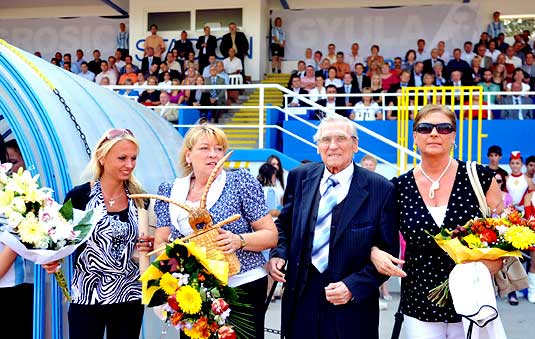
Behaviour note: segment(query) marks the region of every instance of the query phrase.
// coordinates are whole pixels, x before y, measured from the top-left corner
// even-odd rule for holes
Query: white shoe
[[[528,273],[528,295],[527,297],[529,302],[531,303],[535,303],[535,273]]]

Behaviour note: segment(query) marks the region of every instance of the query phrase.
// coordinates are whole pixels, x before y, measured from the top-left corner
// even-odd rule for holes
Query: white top
[[[525,92],[529,92],[530,90],[530,86],[528,84],[522,83],[522,90],[520,91]],[[512,84],[513,83],[509,83],[505,85],[507,90],[511,90]]]
[[[379,106],[376,102],[372,101],[369,106],[365,106],[363,102],[362,101],[356,103],[352,111],[355,116],[353,120],[357,121],[361,121],[365,120],[369,121],[376,120],[376,114],[380,112],[381,112]]]
[[[435,206],[437,207],[431,206],[427,206],[427,207],[437,226],[442,227],[444,221],[447,208],[447,205],[443,205],[441,206]]]
[[[346,53],[345,62],[345,63],[349,64],[351,70],[354,70],[355,65],[358,63],[366,64],[365,63],[363,58],[362,58],[360,54],[357,54],[355,57],[350,51],[347,55]]]
[[[315,87],[309,91],[310,96],[310,100],[314,101],[314,102],[319,100],[321,99],[325,99],[326,97],[326,92],[325,87],[322,87],[319,91],[317,87]]]
[[[467,53],[463,51],[461,54],[461,59],[465,61],[470,65],[472,60],[475,56],[476,54],[472,52],[468,53]],[[449,61],[450,60],[445,60],[443,59],[447,64]]]
[[[333,84],[334,85],[338,88],[342,87],[343,86],[343,82],[340,79],[336,78],[333,80],[331,80],[327,78],[324,85],[326,88],[329,85]]]
[[[506,184],[506,188],[512,199],[514,204],[517,205],[521,203],[525,193],[528,189],[528,182],[524,175],[518,176],[513,176],[512,174],[507,177]]]
[[[512,64],[513,64],[515,68],[521,68],[522,64],[522,62],[520,58],[516,56],[514,56],[511,58],[510,58],[507,56],[505,56],[505,63]]]
[[[492,52],[489,50],[486,51],[485,55],[491,57],[493,62],[494,63],[495,63],[498,57],[501,53],[502,52],[496,49]]]
[[[234,73],[239,70],[243,70],[243,67],[242,62],[239,58],[235,57],[231,61],[230,58],[225,58],[223,61],[225,72],[230,75]]]

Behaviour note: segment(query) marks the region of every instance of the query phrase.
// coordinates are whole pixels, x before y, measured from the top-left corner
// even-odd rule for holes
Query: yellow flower
[[[176,293],[176,299],[179,303],[179,307],[184,311],[184,313],[194,314],[198,313],[201,309],[202,303],[201,297],[198,291],[192,287],[188,285],[181,287]]]
[[[208,331],[203,331],[194,326],[190,329],[184,328],[184,333],[192,339],[205,339],[209,338],[209,335],[208,336],[202,335],[204,334],[210,334],[210,332]]]
[[[29,214],[18,226],[18,231],[22,242],[26,243],[31,244],[37,247],[45,247],[48,243],[47,237],[48,237],[46,228],[40,223],[38,221],[33,214]]]
[[[164,290],[164,292],[168,295],[172,295],[178,288],[178,280],[175,278],[169,273],[166,273],[162,275],[160,282],[160,288]]]
[[[160,278],[163,275],[161,271],[153,265],[151,264],[142,274],[140,278],[141,281],[145,281],[156,280]]]
[[[520,250],[525,250],[530,247],[535,245],[535,232],[527,227],[521,226],[515,226],[510,227],[504,235],[504,239],[508,242],[512,244],[512,246]]]
[[[473,234],[470,234],[462,238],[467,243],[468,247],[472,249],[475,248],[479,248],[483,247],[481,241],[479,237]]]

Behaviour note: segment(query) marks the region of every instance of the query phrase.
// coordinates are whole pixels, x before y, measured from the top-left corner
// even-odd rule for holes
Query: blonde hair
[[[376,165],[377,165],[378,162],[376,158],[370,155],[365,155],[365,156],[361,158],[360,164],[363,165],[365,161],[370,161]]]
[[[183,175],[186,176],[190,174],[193,170],[191,164],[187,162],[186,157],[187,151],[191,151],[194,146],[196,145],[200,138],[205,137],[212,137],[216,139],[217,143],[223,147],[223,150],[225,153],[228,147],[228,142],[226,134],[219,128],[208,124],[203,124],[190,128],[186,134],[183,141],[181,150],[179,158],[179,167],[182,171]]]
[[[430,114],[437,113],[442,113],[446,115],[449,119],[455,131],[456,129],[456,116],[454,112],[447,106],[438,104],[430,104],[423,107],[418,113],[414,119],[413,127],[413,131],[415,131],[420,121]]]
[[[89,177],[91,181],[100,180],[104,170],[104,167],[101,162],[111,150],[119,141],[127,140],[134,143],[139,153],[139,144],[133,135],[125,132],[123,135],[109,139],[107,134],[112,130],[107,130],[96,143],[90,160],[84,171],[85,177]],[[128,189],[129,194],[137,194],[144,193],[144,190],[132,172],[129,178],[124,182],[124,186]],[[143,207],[144,203],[142,199],[135,199],[135,203],[137,207]]]

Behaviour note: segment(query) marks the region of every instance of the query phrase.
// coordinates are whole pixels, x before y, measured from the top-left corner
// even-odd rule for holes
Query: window
[[[187,11],[185,12],[158,12],[148,13],[147,27],[147,31],[149,31],[152,24],[157,24],[159,31],[189,31],[191,28],[191,12]]]
[[[502,19],[504,24],[505,32],[504,32],[506,37],[514,37],[514,35],[522,33],[525,30],[529,30],[533,36],[535,29],[535,15],[524,15],[522,16],[503,16]]]
[[[195,29],[198,31],[202,31],[205,25],[210,26],[213,31],[224,30],[228,29],[228,24],[232,22],[236,23],[237,27],[240,28],[242,27],[242,8],[236,8],[232,9],[220,9],[200,10],[196,10],[196,25]]]

